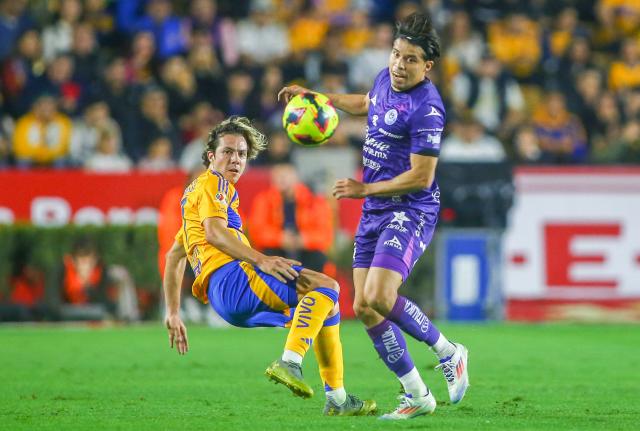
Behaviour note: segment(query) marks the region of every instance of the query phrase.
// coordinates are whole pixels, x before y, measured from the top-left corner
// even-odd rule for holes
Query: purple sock
[[[399,377],[404,376],[414,368],[414,364],[407,349],[406,342],[401,330],[392,321],[386,320],[371,328],[367,328],[367,333],[372,340],[375,348],[385,365]]]
[[[418,306],[408,299],[402,296],[398,296],[397,300],[387,318],[395,323],[404,331],[416,339],[423,342],[431,346],[435,344],[440,336],[440,332],[433,324],[426,315]]]

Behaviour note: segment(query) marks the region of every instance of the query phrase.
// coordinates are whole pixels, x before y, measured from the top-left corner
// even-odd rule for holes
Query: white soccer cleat
[[[468,360],[468,350],[461,344],[456,344],[456,349],[454,354],[448,358],[442,359],[436,369],[441,368],[448,385],[448,390],[450,399],[453,404],[460,402],[463,398],[469,386],[469,382],[467,366]]]
[[[413,398],[406,395],[401,395],[397,398],[401,401],[399,405],[393,412],[385,414],[378,418],[382,420],[404,420],[413,418],[419,416],[433,413],[437,405],[436,401],[430,391],[426,396]]]

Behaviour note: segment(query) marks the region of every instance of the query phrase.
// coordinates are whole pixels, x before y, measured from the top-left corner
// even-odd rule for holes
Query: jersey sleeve
[[[435,157],[439,156],[441,139],[444,127],[445,119],[445,113],[439,108],[431,104],[426,103],[416,110],[410,118],[410,131],[411,153],[416,154]]]
[[[229,186],[228,182],[219,176],[213,175],[206,182],[203,189],[201,199],[198,206],[199,220],[201,224],[206,218],[217,217],[227,220],[228,218],[228,208],[229,204],[228,195],[228,190]]]
[[[175,241],[182,246],[184,245],[184,232],[182,228],[178,230],[178,231],[174,237]]]

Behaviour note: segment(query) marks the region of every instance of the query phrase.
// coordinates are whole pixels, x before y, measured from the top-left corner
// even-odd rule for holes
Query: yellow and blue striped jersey
[[[220,267],[235,259],[216,248],[207,242],[203,225],[204,220],[210,217],[219,217],[227,221],[227,228],[233,232],[242,242],[250,247],[250,243],[242,231],[242,222],[238,212],[239,206],[239,198],[236,190],[219,172],[207,170],[192,182],[185,190],[181,200],[182,220],[182,227],[175,237],[176,241],[184,246],[188,259],[196,277],[192,287],[192,294],[203,303],[207,303],[207,284],[210,275]]]

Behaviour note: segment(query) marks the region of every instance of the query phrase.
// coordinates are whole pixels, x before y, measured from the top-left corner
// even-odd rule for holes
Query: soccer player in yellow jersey
[[[192,289],[193,295],[204,303],[209,303],[217,313],[232,325],[240,327],[290,326],[283,356],[267,367],[266,374],[269,379],[285,385],[296,395],[306,398],[313,396],[313,390],[303,379],[301,367],[303,358],[310,347],[314,347],[327,399],[324,411],[325,415],[366,415],[375,413],[376,405],[374,401],[363,401],[345,391],[343,383],[342,348],[339,335],[338,283],[326,275],[301,267],[299,262],[276,256],[267,256],[252,248],[242,229],[242,223],[238,213],[239,198],[234,186],[241,176],[248,160],[256,157],[266,144],[265,137],[253,127],[247,118],[233,116],[211,129],[203,156],[203,160],[208,169],[187,187],[181,200],[182,225],[167,255],[163,285],[166,304],[166,322],[171,347],[176,346],[179,354],[185,354],[188,350],[187,330],[179,315],[180,301],[180,286],[186,256],[196,276]]]

